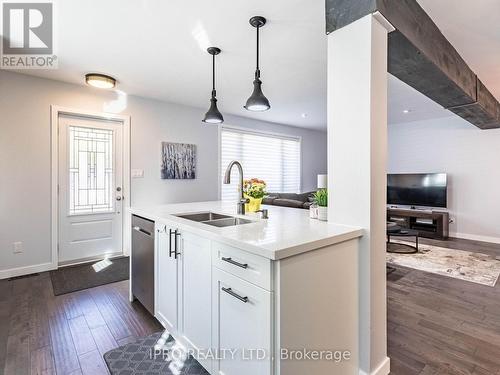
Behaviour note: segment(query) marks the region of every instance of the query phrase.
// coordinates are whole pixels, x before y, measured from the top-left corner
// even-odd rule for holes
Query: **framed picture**
[[[196,179],[196,145],[192,144],[162,142],[161,179]]]

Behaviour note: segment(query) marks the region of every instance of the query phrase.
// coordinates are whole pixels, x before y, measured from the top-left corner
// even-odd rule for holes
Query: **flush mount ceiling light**
[[[255,78],[253,82],[254,87],[253,92],[247,101],[244,108],[250,111],[265,111],[270,108],[270,104],[268,100],[264,95],[261,88],[262,82],[260,79],[259,58],[259,32],[260,28],[266,24],[266,18],[259,16],[253,16],[249,21],[251,25],[257,29],[257,52]]]
[[[211,98],[210,100],[211,104],[209,109],[202,121],[206,123],[217,124],[223,123],[224,121],[223,117],[217,107],[216,91],[215,86],[215,56],[219,54],[222,51],[216,47],[208,47],[207,51],[212,57],[212,65],[213,74],[212,81],[213,85],[212,89]]]
[[[110,89],[115,87],[116,85],[116,79],[107,75],[96,73],[90,73],[85,75],[85,82],[90,86],[102,89]]]

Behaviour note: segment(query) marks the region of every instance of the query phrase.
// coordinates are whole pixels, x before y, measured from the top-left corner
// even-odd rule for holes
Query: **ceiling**
[[[417,0],[438,26],[442,32],[481,80],[498,100],[500,100],[500,0]]]
[[[316,129],[326,129],[326,44],[324,10],[324,0],[254,0],[250,1],[218,0],[131,0],[54,0],[56,12],[56,35],[59,70],[45,70],[19,71],[24,73],[83,85],[84,74],[93,71],[109,74],[119,79],[119,89],[129,94],[200,107],[200,119],[208,108],[211,88],[211,58],[206,52],[206,48],[213,45],[221,48],[222,52],[217,58],[217,93],[221,112],[290,125]],[[500,99],[500,2],[496,0],[418,0],[491,91]],[[389,122],[395,123],[450,116],[450,113],[395,78],[389,76]],[[271,102],[272,110],[262,113],[251,113],[242,108],[251,91],[255,65],[255,30],[247,22],[252,15],[264,15],[269,22],[261,31],[261,74],[264,92]]]

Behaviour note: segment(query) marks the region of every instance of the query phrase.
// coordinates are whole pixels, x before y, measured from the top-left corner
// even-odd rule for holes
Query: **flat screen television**
[[[429,174],[388,174],[387,187],[387,203],[393,205],[404,205],[447,208],[447,173],[431,173]]]

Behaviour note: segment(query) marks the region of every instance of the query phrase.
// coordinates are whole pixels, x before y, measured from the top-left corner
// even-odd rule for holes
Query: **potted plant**
[[[314,199],[316,203],[318,206],[318,219],[323,221],[327,221],[328,192],[327,189],[321,189],[314,193]]]
[[[265,181],[254,178],[248,180],[244,180],[244,184],[243,189],[244,197],[250,201],[245,206],[245,210],[248,212],[255,212],[260,210],[261,206],[262,200],[266,195],[266,185]]]

